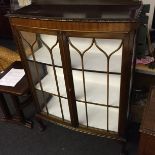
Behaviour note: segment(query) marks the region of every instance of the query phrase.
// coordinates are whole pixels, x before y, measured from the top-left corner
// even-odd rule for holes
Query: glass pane
[[[100,128],[98,129],[103,129],[107,130],[107,109],[106,107],[94,105],[88,104],[88,125],[91,127]]]
[[[34,87],[36,88],[36,94],[38,98],[39,102],[41,108],[45,107],[43,110],[43,111],[55,116],[59,117],[63,119],[70,120],[68,102],[66,92],[66,90],[63,73],[62,69],[58,68],[56,68],[56,74],[54,74],[53,68],[54,67],[43,64],[34,62],[33,61],[29,61],[29,66],[31,74],[31,75],[33,78]],[[66,99],[65,99],[61,97],[66,97]],[[56,84],[56,80],[57,78],[57,82]],[[47,104],[47,108],[46,106]]]
[[[71,37],[69,38],[70,42],[70,53],[72,66],[73,68],[82,69],[81,60],[81,55],[83,55],[84,67],[84,69],[89,70],[97,70],[102,71],[106,70],[107,66],[107,60],[105,56],[102,52],[101,53],[97,47],[96,47],[92,38],[79,38]]]
[[[47,74],[44,78],[43,77],[41,81],[43,86],[42,86],[44,91],[45,91],[52,94],[57,95],[59,95],[60,92],[60,96],[67,97],[65,83],[64,79],[63,70],[60,68],[55,68],[56,73],[54,73],[54,70],[52,66],[48,66],[48,65],[46,66]],[[39,82],[36,86],[36,89],[41,89],[40,86]],[[56,82],[57,80],[58,84]]]
[[[121,70],[122,56],[122,39],[107,39],[85,38],[81,38],[69,37],[69,45],[72,67],[72,71],[74,83],[75,92],[77,104],[79,123],[84,125],[88,125],[88,127],[93,127],[113,131],[118,131],[118,109],[114,108],[107,107],[112,106],[119,107],[120,93]],[[113,120],[110,119],[114,119],[115,121],[114,125],[112,125]],[[86,122],[88,118],[88,123]],[[116,119],[113,118],[116,117]],[[109,66],[108,64],[109,61]],[[79,101],[84,101],[82,102]],[[107,121],[108,118],[108,123]]]
[[[110,74],[109,77],[109,105],[118,106],[119,106],[120,94],[121,79],[121,76],[120,75],[116,75]]]
[[[32,79],[32,81],[34,85],[35,86],[39,84],[39,89],[36,89],[36,93],[38,100],[39,103],[41,108],[45,106],[47,101],[53,96],[49,93],[42,90],[43,86],[41,82],[41,81],[45,76],[46,78],[47,73],[47,69],[45,64],[37,63],[36,63],[33,61],[28,61],[29,69]]]
[[[88,117],[88,126],[91,127],[107,130],[107,109],[106,107],[93,105],[88,103],[87,105]],[[85,103],[80,102],[76,102],[77,104],[78,115],[79,123],[83,125],[87,126],[87,119],[86,112]]]
[[[77,107],[78,116],[79,124],[85,125],[86,127],[87,123],[86,114],[85,103],[81,102],[76,102],[77,106]]]
[[[122,40],[120,39],[96,39],[96,45],[101,49],[108,55],[110,60],[109,61],[109,71],[112,72],[116,72],[121,73],[122,56]],[[103,61],[103,60],[104,59],[100,60]]]
[[[119,109],[117,108],[109,108],[109,130],[112,131],[118,132],[119,117]]]
[[[39,62],[51,65],[54,63],[55,66],[62,66],[61,58],[60,53],[59,44],[57,38],[57,36],[53,35],[41,34],[37,34],[29,32],[23,32],[22,30],[21,35],[21,37],[23,41],[23,44],[27,59],[30,60]],[[55,62],[52,62],[51,57],[53,57],[54,61]]]
[[[107,84],[106,86],[107,80],[107,75],[103,73],[98,73],[84,72],[85,76],[85,82],[83,82],[83,78],[82,73],[81,71],[73,71],[73,76],[74,84],[76,99],[79,100],[83,101],[85,100],[84,91],[84,85],[85,83],[86,93],[86,98],[88,102],[93,102],[101,104],[107,104]]]
[[[120,73],[121,72],[122,54],[122,40],[118,39],[95,39],[95,40],[92,38],[80,38],[70,37],[69,40],[69,44],[71,60],[72,66],[73,68],[82,69],[81,60],[82,55],[83,55],[84,67],[84,69],[88,70],[107,71],[107,65],[108,59],[109,59],[109,71],[112,72],[116,72]]]
[[[53,96],[49,101],[47,105],[48,110],[49,114],[50,114],[57,117],[62,118],[61,108],[60,105],[59,98],[55,96]],[[62,107],[63,111],[64,119],[70,121],[70,114],[68,104],[68,100],[66,99],[61,98]],[[44,108],[43,111],[46,112],[46,108]]]
[[[41,108],[43,108],[43,111],[49,114],[53,115],[62,119],[63,120],[70,120],[70,116],[67,97],[64,77],[60,54],[59,43],[56,35],[38,34],[27,32],[21,32],[21,37],[23,41],[23,45],[24,47],[25,53],[29,66],[30,73],[32,78],[37,97]]]
[[[32,51],[37,51],[39,48],[39,44],[37,40],[37,34],[29,32],[21,31],[20,34],[22,40],[23,46],[25,53],[25,54],[27,58],[32,57],[33,54]]]
[[[121,49],[110,57],[109,66],[109,70],[110,72],[114,72],[121,73],[121,69],[122,65],[121,67],[122,63],[122,47]]]

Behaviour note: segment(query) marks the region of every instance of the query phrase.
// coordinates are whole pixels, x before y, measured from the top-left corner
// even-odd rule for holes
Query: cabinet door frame
[[[69,46],[67,41],[67,37],[72,36],[82,36],[80,37],[96,36],[104,39],[122,39],[124,40],[123,47],[121,79],[121,87],[120,96],[124,96],[120,98],[120,103],[119,122],[118,133],[120,137],[124,137],[125,133],[127,118],[127,111],[129,102],[130,84],[131,73],[132,67],[131,67],[134,54],[133,50],[134,40],[133,42],[134,36],[134,32],[129,32],[131,33],[125,32],[95,32],[71,31],[67,31],[51,30],[36,28],[29,28],[21,26],[12,26],[12,28],[14,35],[18,48],[20,51],[20,55],[23,61],[24,66],[28,77],[28,79],[32,79],[31,74],[28,68],[28,64],[26,60],[26,56],[24,50],[22,46],[22,41],[20,37],[19,31],[26,31],[34,33],[39,33],[48,34],[58,33],[57,35],[59,40],[60,46],[60,50],[63,66],[63,68],[65,79],[67,91],[68,99],[69,106],[71,119],[71,126],[76,127],[79,125],[78,118],[76,103],[74,87],[73,80],[71,65],[71,61],[69,53]],[[38,104],[38,101],[33,84],[31,80],[29,80],[29,84],[30,84],[36,105],[38,113],[40,113],[41,109]],[[122,66],[127,66],[125,67]]]
[[[125,137],[125,132],[127,125],[127,114],[128,110],[130,93],[131,89],[131,82],[130,80],[132,75],[131,74],[133,66],[134,52],[133,46],[134,44],[134,36],[135,32],[129,32],[131,33],[123,32],[125,33],[119,32],[113,32],[109,33],[103,32],[97,32],[71,31],[66,31],[68,32],[64,32],[64,35],[67,48],[66,49],[66,53],[70,53],[69,50],[69,46],[66,41],[68,37],[79,37],[84,38],[84,37],[88,38],[91,37],[95,37],[105,39],[121,39],[123,42],[122,59],[121,76],[120,95],[120,103],[119,114],[118,131],[118,135],[121,137]],[[72,72],[71,66],[69,72]],[[72,59],[70,58],[69,58],[70,60]],[[74,100],[76,100],[75,98]],[[75,92],[74,93],[75,95]]]
[[[38,114],[39,113],[43,110],[42,109],[39,105],[39,102],[36,95],[34,85],[32,81],[32,77],[32,76],[29,70],[29,66],[27,60],[26,61],[26,56],[24,48],[22,43],[22,39],[20,35],[20,31],[29,32],[36,34],[40,34],[55,35],[58,37],[58,40],[60,48],[61,60],[63,65],[62,66],[63,71],[65,80],[67,94],[67,98],[69,107],[71,121],[71,125],[74,127],[78,127],[78,120],[76,108],[76,105],[74,101],[74,91],[72,91],[73,89],[71,85],[72,77],[72,75],[68,76],[69,60],[67,56],[64,52],[63,52],[66,46],[64,45],[65,41],[63,37],[60,32],[61,31],[53,30],[40,30],[39,28],[33,29],[26,28],[19,26],[19,27],[17,26],[13,28],[13,30],[18,49],[20,49],[20,52],[19,52],[24,64],[24,67],[28,76],[29,82],[29,83],[31,87],[32,92],[34,96],[35,103],[37,110]],[[66,64],[66,59],[68,59],[67,62]],[[65,58],[64,59],[64,54],[65,54]],[[71,96],[73,97],[70,97]]]

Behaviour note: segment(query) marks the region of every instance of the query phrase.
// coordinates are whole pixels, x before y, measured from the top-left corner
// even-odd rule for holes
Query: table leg
[[[11,117],[11,115],[8,107],[4,97],[2,93],[0,93],[0,108],[2,112],[2,119],[10,119]]]
[[[20,105],[20,103],[18,97],[14,95],[11,95],[11,96],[14,106],[16,110],[16,119],[17,119],[27,127],[32,128],[32,122],[25,119],[24,115],[23,110]]]

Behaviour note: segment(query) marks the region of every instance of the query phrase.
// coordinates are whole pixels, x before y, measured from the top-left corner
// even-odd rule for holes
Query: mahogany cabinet
[[[113,3],[97,1],[89,5],[83,4],[58,4],[54,3],[49,5],[42,5],[34,3],[31,5],[18,10],[9,16],[10,21],[18,48],[27,73],[38,112],[40,118],[46,119],[74,130],[108,137],[119,140],[124,142],[128,113],[128,108],[131,84],[134,55],[134,42],[136,31],[139,25],[138,19],[141,8],[140,2],[123,2],[118,5],[114,1]]]

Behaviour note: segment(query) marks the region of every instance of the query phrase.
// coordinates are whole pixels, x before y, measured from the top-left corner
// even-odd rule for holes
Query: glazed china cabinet
[[[53,1],[47,1],[51,4],[43,4],[43,1],[35,1],[30,5],[16,11],[9,16],[16,42],[29,79],[30,84],[38,112],[38,116],[43,119],[46,119],[72,129],[79,131],[108,137],[124,141],[128,112],[128,106],[130,93],[134,55],[134,41],[136,30],[139,24],[138,18],[142,3],[138,2],[128,1],[124,2],[120,1],[115,2],[99,1],[64,1],[59,2]]]

